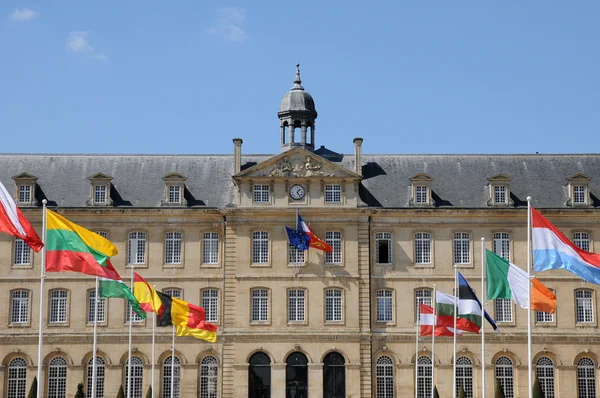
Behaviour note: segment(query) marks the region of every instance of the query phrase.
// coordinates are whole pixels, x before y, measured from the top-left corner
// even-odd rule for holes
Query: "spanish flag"
[[[206,322],[205,312],[203,308],[176,298],[170,297],[161,292],[156,292],[161,300],[164,308],[162,314],[157,318],[158,322],[158,326],[167,326],[169,323],[176,326],[176,332],[177,336],[191,336],[211,342],[215,342],[216,338],[217,326]]]
[[[149,283],[145,280],[137,273],[134,272],[134,295],[139,302],[142,309],[146,312],[155,312],[159,315],[161,315],[163,310],[163,304],[158,294],[155,289],[151,287]]]

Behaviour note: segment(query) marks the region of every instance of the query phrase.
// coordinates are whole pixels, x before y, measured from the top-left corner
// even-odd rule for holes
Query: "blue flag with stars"
[[[303,251],[308,250],[309,246],[310,237],[303,231],[297,230],[287,227],[285,227],[288,237],[289,245],[294,247],[299,250]]]

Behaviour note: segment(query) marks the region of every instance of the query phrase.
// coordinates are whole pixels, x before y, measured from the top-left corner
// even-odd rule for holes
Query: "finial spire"
[[[292,90],[304,90],[304,89],[301,84],[302,82],[300,76],[300,71],[299,67],[300,65],[298,62],[296,65],[296,74],[294,82],[294,87],[293,85]]]

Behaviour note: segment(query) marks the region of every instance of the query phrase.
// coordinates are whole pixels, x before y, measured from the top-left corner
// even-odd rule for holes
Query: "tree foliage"
[[[434,389],[433,398],[440,398],[439,395],[436,384],[434,387]]]
[[[83,384],[81,383],[80,382],[77,386],[77,391],[75,395],[75,398],[85,398],[85,395],[83,389]]]
[[[458,394],[458,398],[466,398],[466,395],[463,387],[461,384],[460,389]]]
[[[28,394],[27,398],[36,398],[37,396],[37,376],[34,376],[31,387]]]
[[[496,380],[494,398],[506,398],[501,384],[500,384],[499,380]]]
[[[147,392],[146,397],[147,398],[151,398],[153,397],[152,392],[152,387],[150,386]]]
[[[536,375],[535,380],[533,386],[533,398],[544,398],[544,394],[542,390],[541,386],[537,377]]]

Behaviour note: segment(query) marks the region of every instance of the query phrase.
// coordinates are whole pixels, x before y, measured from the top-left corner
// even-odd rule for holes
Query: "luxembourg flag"
[[[591,283],[600,284],[600,254],[593,253],[582,250],[576,246],[559,230],[553,225],[534,208],[532,208],[532,227],[533,245],[534,271],[544,271],[554,269],[564,269],[579,276],[586,281]]]
[[[310,237],[309,246],[326,252],[332,252],[333,248],[327,243],[321,239],[317,237],[310,227],[305,223],[299,214],[297,216],[297,230],[303,231],[307,235]]]
[[[1,182],[0,183],[0,231],[24,240],[34,251],[38,252],[42,249],[43,244],[39,237],[29,222],[20,211],[13,199]]]

